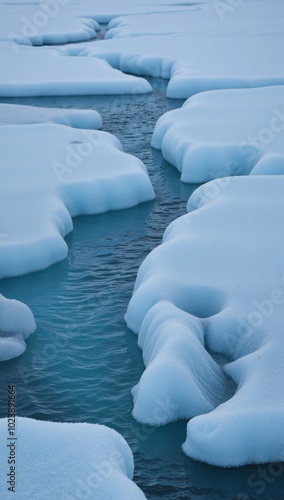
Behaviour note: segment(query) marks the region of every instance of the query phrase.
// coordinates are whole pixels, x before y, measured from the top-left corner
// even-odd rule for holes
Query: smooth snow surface
[[[1,447],[0,455],[1,459],[0,488],[1,499],[7,500],[12,494],[14,499],[53,500],[57,499],[64,500],[84,499],[107,500],[141,500],[146,498],[142,492],[132,481],[134,467],[132,452],[123,437],[115,431],[103,425],[82,423],[59,423],[16,417],[16,493],[7,490],[7,473],[11,471],[7,461],[10,449],[5,446]],[[7,442],[7,433],[8,423],[7,419],[0,419],[0,435],[3,443]]]
[[[157,76],[170,78],[167,93],[168,97],[177,98],[187,98],[196,93],[207,90],[231,88],[257,87],[267,85],[284,84],[284,73],[281,54],[284,48],[283,15],[283,3],[276,0],[264,0],[256,1],[250,0],[245,2],[239,2],[235,7],[226,2],[211,2],[188,6],[180,4],[176,6],[176,12],[161,12],[158,6],[155,12],[144,15],[124,16],[111,21],[106,40],[76,46],[76,50],[95,57],[104,57],[113,65],[124,71],[134,74]],[[75,47],[70,46],[64,50],[72,54]],[[226,7],[221,11],[217,8],[220,4]]]
[[[33,315],[28,306],[16,300],[11,300],[6,298],[0,294],[0,319],[1,317],[0,326],[0,361],[11,359],[18,356],[24,352],[26,348],[25,340],[29,335],[35,331],[36,327]]]
[[[12,97],[77,95],[108,94],[139,94],[153,91],[150,85],[145,79],[123,74],[121,71],[112,68],[106,61],[92,57],[79,57],[65,55],[54,49],[28,47],[21,45],[16,46],[17,50],[13,50],[8,42],[0,42],[0,65],[2,69],[0,77],[0,97]]]
[[[15,6],[0,4],[7,23],[0,31],[0,63],[3,70],[0,77],[0,96],[122,93],[143,93],[151,90],[146,81],[116,72],[109,67],[105,60],[101,65],[97,58],[106,59],[114,67],[131,74],[159,76],[171,79],[167,91],[169,98],[187,98],[196,93],[207,90],[231,88],[256,87],[267,85],[284,84],[282,53],[284,48],[283,15],[283,3],[276,0],[245,1],[233,6],[226,2],[171,3],[167,1],[146,5],[139,1],[118,3],[114,0],[101,4],[87,0],[63,5],[61,0],[53,0],[58,8],[56,15],[42,14],[43,5],[28,6],[25,17],[14,14]],[[87,40],[95,36],[96,21],[105,22],[111,21],[106,40],[76,44],[52,49],[27,47],[21,44],[63,43]]]
[[[92,39],[96,37],[96,33],[100,28],[98,23],[106,24],[116,16],[134,14],[149,14],[155,12],[170,12],[199,9],[199,4],[207,0],[199,0],[197,4],[190,5],[186,2],[173,3],[172,0],[158,0],[147,4],[142,0],[120,0],[105,0],[101,2],[97,0],[29,0],[24,1],[0,0],[0,18],[7,21],[0,26],[0,40],[8,40],[12,43],[37,45],[48,44],[61,44]]]
[[[91,0],[31,0],[24,1],[0,0],[0,19],[5,19],[5,23],[0,24],[0,40],[8,40],[12,46],[16,44],[36,45],[51,44],[62,44],[89,40],[96,37],[100,27],[98,23],[107,23],[112,19],[123,14],[142,14],[156,12],[174,12],[178,10],[189,10],[199,8],[195,6],[189,7],[187,2],[176,5],[170,0],[157,0],[153,3],[147,5],[141,0],[122,0],[118,4],[117,0],[106,0],[102,2]]]
[[[11,43],[11,47],[15,52],[17,49],[16,44],[33,45],[68,43],[76,41],[85,41],[96,37],[96,30],[100,29],[98,24],[94,19],[73,15],[70,9],[70,0],[47,0],[40,2],[14,2],[9,4],[5,1],[0,1],[0,18],[7,22],[0,24],[0,40],[7,40]]]
[[[65,258],[67,254],[67,246],[63,238],[72,230],[72,217],[85,214],[94,214],[131,207],[154,198],[153,190],[146,169],[140,160],[122,152],[120,142],[109,133],[92,130],[80,130],[56,124],[37,124],[33,125],[9,125],[1,127],[0,142],[1,159],[0,186],[0,211],[2,215],[0,226],[0,278],[19,275],[45,268],[56,262]]]
[[[173,222],[165,232],[163,244],[150,253],[140,267],[134,293],[128,308],[126,324],[139,335],[139,344],[142,348],[146,369],[134,391],[134,415],[139,421],[156,425],[182,417],[198,415],[189,422],[184,451],[191,457],[219,466],[238,466],[249,463],[262,463],[283,460],[283,447],[284,389],[280,374],[283,370],[283,330],[284,278],[283,269],[284,233],[282,224],[284,209],[284,178],[280,176],[252,176],[214,180],[197,189],[188,201],[189,213]],[[206,351],[207,347],[235,361],[225,364],[224,371],[233,378],[238,387],[236,394],[226,402],[211,411],[220,401],[225,384],[223,371]],[[161,419],[158,404],[161,394],[167,402],[167,415]]]
[[[6,104],[0,104],[0,125],[18,125],[42,123],[55,123],[76,128],[94,129],[98,129],[102,127],[102,120],[100,114],[93,110],[86,110],[66,109],[62,113],[62,109],[44,108],[34,106],[30,106]]]
[[[220,177],[232,175],[263,174],[284,174],[284,86],[273,86],[257,89],[224,90],[206,92],[193,96],[185,102],[182,108],[164,114],[158,121],[155,128],[152,141],[152,146],[162,150],[163,156],[181,172],[181,180],[185,182],[200,183]]]

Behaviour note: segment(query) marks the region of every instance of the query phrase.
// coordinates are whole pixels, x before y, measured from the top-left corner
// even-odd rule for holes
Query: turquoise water
[[[171,221],[184,213],[187,199],[196,186],[188,186],[181,183],[177,171],[163,160],[161,154],[150,148],[151,135],[156,121],[160,115],[169,109],[180,106],[183,102],[167,100],[165,96],[166,81],[156,79],[149,79],[156,91],[151,95],[136,96],[53,98],[29,99],[2,99],[2,102],[14,102],[44,106],[96,109],[102,114],[105,130],[112,132],[120,138],[125,150],[141,158],[147,167],[156,192],[156,200],[132,209],[88,217],[79,217],[74,220],[74,231],[66,238],[69,248],[68,259],[45,271],[18,278],[0,281],[0,292],[9,297],[25,301],[31,308],[37,321],[37,331],[28,339],[26,352],[20,357],[0,365],[1,387],[0,401],[1,417],[6,417],[6,386],[13,382],[17,388],[17,414],[44,420],[103,423],[117,430],[126,438],[134,453],[136,469],[134,478],[149,499],[184,500],[255,499],[284,500],[284,473],[278,476],[272,474],[268,466],[253,466],[236,469],[218,469],[191,460],[180,451],[186,432],[186,422],[182,421],[159,429],[142,426],[131,417],[132,405],[130,390],[138,381],[143,371],[142,351],[137,347],[135,334],[128,330],[123,319],[132,291],[138,267],[149,252],[160,243],[163,232]]]

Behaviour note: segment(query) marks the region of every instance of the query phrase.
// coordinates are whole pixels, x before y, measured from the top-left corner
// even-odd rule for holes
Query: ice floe
[[[220,13],[217,8],[218,2],[210,2],[206,4],[194,6],[176,6],[176,12],[168,13],[148,13],[147,15],[125,16],[112,20],[106,40],[84,44],[77,49],[89,56],[102,57],[121,70],[132,74],[158,76],[170,79],[167,91],[168,98],[187,98],[196,93],[207,90],[231,88],[257,87],[267,85],[284,84],[284,74],[281,56],[284,45],[284,35],[282,27],[283,7],[282,2],[262,0],[257,2],[250,0],[234,7],[225,2],[226,12]],[[72,53],[75,49],[71,46],[65,51]]]
[[[24,352],[26,348],[25,340],[29,335],[35,331],[36,327],[33,315],[28,306],[16,300],[11,300],[6,298],[0,294],[0,361],[8,360],[18,356]],[[0,235],[0,241],[1,239],[1,233]]]
[[[90,129],[98,129],[102,127],[102,120],[100,114],[94,110],[64,109],[64,113],[62,109],[52,108],[46,108],[34,106],[17,105],[0,103],[0,125],[18,125],[42,123],[55,123],[68,126],[75,128]]]
[[[6,21],[0,25],[0,40],[6,40],[10,42],[12,50],[17,51],[16,44],[30,45],[57,44],[85,41],[96,37],[96,31],[101,29],[95,19],[73,15],[70,6],[70,0],[47,0],[42,2],[28,2],[24,3],[16,2],[0,2],[0,18]]]
[[[162,150],[163,156],[181,172],[181,181],[196,183],[232,175],[263,174],[284,174],[284,86],[272,86],[256,89],[245,89],[210,91],[193,96],[185,102],[182,108],[164,114],[158,121],[155,128],[152,141],[152,147]]]
[[[17,125],[1,126],[0,142],[1,160],[0,183],[0,208],[1,214],[0,233],[6,236],[0,240],[0,278],[19,275],[45,268],[67,256],[67,246],[63,237],[72,230],[72,216],[101,213],[106,211],[128,208],[154,198],[154,192],[146,170],[142,162],[138,159],[122,152],[120,142],[111,134],[96,130],[78,129],[50,123],[51,124]]]
[[[187,436],[183,449],[191,457],[219,466],[238,466],[249,463],[262,463],[283,460],[284,440],[283,422],[284,412],[284,389],[281,377],[283,370],[284,271],[283,267],[284,237],[282,220],[284,208],[283,196],[284,176],[261,176],[229,177],[212,181],[197,189],[188,201],[189,213],[173,222],[165,232],[163,243],[149,254],[140,267],[134,293],[129,305],[126,318],[128,326],[139,334],[139,344],[142,348],[146,369],[134,391],[134,417],[142,422],[157,425],[182,417],[195,417],[188,423]],[[238,386],[235,395],[220,405],[220,399],[225,396],[225,374],[229,375]],[[223,368],[209,356],[207,349],[227,356],[228,361]],[[161,416],[158,402],[162,396],[167,403],[167,412]]]
[[[36,0],[20,2],[0,0],[0,18],[6,21],[0,25],[0,40],[7,40],[12,43],[32,45],[55,44],[61,44],[81,41],[96,38],[97,33],[100,29],[99,23],[106,23],[118,16],[128,14],[142,14],[156,12],[174,12],[178,10],[185,10],[200,8],[196,6],[190,6],[181,4],[177,5],[168,0],[156,0],[154,4],[145,5],[143,1],[127,1],[106,0],[102,3],[89,0],[72,1],[68,0],[46,0],[42,1]]]
[[[8,0],[0,3],[0,16],[5,20],[0,29],[0,95],[5,97],[133,93],[151,92],[148,81],[121,72],[170,78],[167,95],[176,98],[185,98],[204,91],[213,90],[192,98],[181,110],[165,115],[156,127],[152,145],[162,148],[165,157],[182,171],[182,181],[197,182],[222,177],[199,188],[189,200],[189,214],[176,220],[166,231],[163,244],[150,254],[140,268],[133,297],[127,312],[128,326],[138,333],[146,368],[141,380],[133,390],[135,418],[144,423],[159,425],[181,418],[190,418],[184,450],[191,457],[219,466],[230,466],[283,460],[284,438],[283,426],[284,390],[280,378],[283,371],[283,305],[284,301],[283,246],[283,188],[283,137],[283,55],[284,42],[282,1],[271,1],[171,3],[165,0],[146,6],[139,1],[118,3],[111,0],[95,5],[93,1],[80,1],[18,2],[18,7]],[[55,110],[37,110],[31,118],[24,109],[1,106],[3,113],[0,141],[1,160],[0,199],[0,277],[13,276],[44,268],[66,256],[67,248],[63,238],[72,228],[72,216],[133,206],[154,197],[148,176],[140,161],[122,152],[119,141],[109,134],[87,129],[100,127],[98,115],[73,111],[61,117]],[[94,447],[89,435],[94,432],[96,455],[89,495],[99,485],[94,498],[145,498],[122,473],[120,467],[105,467],[102,479],[96,464],[105,464],[108,436],[77,424],[54,424],[18,419],[18,429],[23,431],[21,444],[38,460],[42,456],[40,498],[55,498],[62,486],[72,489],[68,498],[74,498],[74,488],[86,486],[76,483],[78,464],[69,457],[83,456],[82,469],[89,470]],[[0,297],[2,360],[21,354],[25,348],[24,339],[35,327],[31,312],[23,305]],[[29,497],[37,498],[38,472],[33,461],[25,459],[19,473]],[[112,20],[106,40],[50,49],[24,46],[73,42],[94,38],[100,22]],[[228,375],[238,387],[235,396],[229,397]],[[213,350],[228,359],[224,367],[211,356]],[[45,443],[44,432],[48,437],[45,454],[38,455],[38,442]],[[134,473],[130,455],[124,469],[129,478]],[[233,178],[226,175],[250,174],[262,175]],[[240,90],[244,88],[270,86],[266,89]],[[69,456],[68,470],[61,468]],[[52,474],[54,465],[61,475]],[[54,446],[50,445],[50,434],[54,437]],[[45,10],[60,7],[59,12]],[[81,128],[77,131],[65,125]]]
[[[12,494],[15,499],[33,498],[35,500],[53,500],[57,498],[63,500],[85,499],[108,500],[142,500],[146,498],[140,489],[132,481],[134,467],[132,453],[124,438],[117,432],[103,425],[82,423],[59,423],[16,417],[15,440],[11,439],[7,441],[8,433],[8,419],[0,419],[0,434],[2,442],[6,441],[7,445],[1,447],[0,455],[2,466],[0,474],[0,488],[1,498],[6,499]],[[7,491],[14,486],[14,490]]]
[[[139,94],[153,91],[150,85],[145,79],[124,74],[120,71],[111,67],[106,61],[92,57],[68,56],[55,49],[29,47],[22,45],[17,45],[17,51],[7,42],[0,42],[0,65],[2,69],[0,77],[0,97],[15,97],[63,95],[121,94]]]
[[[102,67],[96,58],[106,59],[113,67],[130,74],[158,76],[170,78],[167,93],[170,98],[187,98],[196,93],[207,90],[252,87],[284,84],[284,74],[281,56],[284,45],[284,35],[282,27],[283,8],[281,2],[274,0],[262,0],[257,2],[250,0],[232,6],[226,2],[198,2],[190,4],[181,2],[177,5],[170,2],[159,2],[146,6],[139,2],[117,4],[112,1],[99,5],[89,1],[64,5],[64,16],[57,15],[52,21],[63,27],[68,25],[68,16],[74,17],[73,41],[76,41],[76,23],[105,22],[111,20],[106,40],[77,44],[44,50],[20,46],[28,40],[8,38],[6,45],[1,44],[0,63],[5,70],[0,79],[0,95],[55,95],[62,95],[62,85],[66,95],[88,93],[115,93],[121,93],[150,92],[149,84],[144,80],[136,80],[132,77],[115,72],[105,63]],[[25,68],[25,85],[10,85],[23,67]],[[225,4],[225,9],[219,9],[220,4]],[[6,40],[8,35],[3,35],[1,40]],[[55,43],[51,36],[48,43]]]

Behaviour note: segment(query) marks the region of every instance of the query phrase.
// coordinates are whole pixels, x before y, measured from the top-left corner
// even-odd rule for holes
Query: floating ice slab
[[[28,336],[35,331],[36,327],[33,315],[28,306],[16,300],[11,300],[6,298],[0,294],[0,361],[3,361],[11,359],[20,355],[25,351],[26,347],[25,341]],[[0,235],[0,241],[1,239],[1,233]]]
[[[82,423],[59,423],[16,417],[16,434],[17,440],[14,448],[11,439],[8,446],[1,446],[0,456],[2,465],[0,475],[0,491],[2,499],[9,499],[10,495],[19,500],[30,498],[37,500],[53,500],[57,498],[63,500],[85,499],[108,500],[142,500],[146,498],[142,492],[132,481],[134,467],[132,452],[123,437],[115,431],[103,425]],[[0,419],[0,434],[3,444],[7,439],[8,419]],[[13,465],[16,472],[16,480],[15,493],[7,488],[13,487]],[[10,455],[16,461],[15,465],[6,463]]]
[[[102,125],[102,120],[100,114],[93,110],[63,109],[47,108],[32,106],[5,104],[0,104],[0,125],[18,125],[42,123],[56,123],[76,128],[91,129],[99,129]]]
[[[150,85],[145,79],[123,74],[121,71],[112,68],[106,61],[92,57],[67,56],[54,49],[28,47],[21,45],[17,45],[17,50],[12,50],[10,43],[0,42],[0,65],[2,69],[0,77],[0,97],[15,97],[64,95],[123,94],[139,94],[153,91]]]
[[[249,463],[262,463],[283,460],[284,440],[284,387],[282,382],[284,347],[283,343],[284,297],[284,276],[283,272],[284,232],[282,223],[284,210],[284,176],[249,176],[245,177],[229,177],[213,181],[197,189],[188,202],[189,213],[173,222],[165,232],[163,244],[150,253],[140,267],[134,293],[129,305],[126,318],[128,326],[139,334],[139,344],[143,349],[146,369],[134,391],[134,416],[139,421],[156,425],[185,416],[196,416],[188,423],[187,438],[183,448],[190,457],[219,466],[238,466]],[[238,388],[234,396],[222,404],[215,399],[223,396],[220,387],[225,389],[224,373],[232,377]],[[222,369],[209,355],[204,346],[231,359]],[[161,417],[159,400],[163,397],[166,402],[166,410]]]
[[[45,268],[67,256],[67,246],[63,237],[72,230],[72,216],[101,213],[106,211],[128,208],[155,198],[146,169],[140,160],[122,152],[120,143],[115,137],[105,132],[90,130],[81,130],[54,124],[35,124],[37,125],[2,126],[0,137],[1,165],[0,176],[0,211],[2,215],[0,223],[0,233],[4,236],[0,240],[0,278],[18,275]]]
[[[261,174],[284,174],[284,86],[273,86],[257,89],[226,90],[205,92],[194,96],[186,101],[182,108],[164,114],[158,121],[155,128],[152,141],[152,147],[162,150],[163,156],[181,172],[181,180],[185,182],[200,183],[219,177],[234,175]]]

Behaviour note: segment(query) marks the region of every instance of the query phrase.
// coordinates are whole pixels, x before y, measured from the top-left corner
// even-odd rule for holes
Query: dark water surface
[[[139,157],[147,166],[156,194],[156,200],[132,209],[87,217],[79,217],[74,220],[74,231],[66,238],[69,248],[68,259],[44,271],[0,282],[0,292],[11,298],[16,298],[28,304],[34,313],[38,330],[27,340],[27,350],[21,357],[0,364],[0,372],[2,389],[0,396],[1,417],[7,417],[6,386],[13,382],[17,388],[17,415],[45,420],[107,424],[121,433],[133,449],[135,460],[135,480],[149,499],[182,500],[257,499],[284,500],[284,468],[273,469],[266,465],[229,469],[214,468],[191,460],[182,453],[181,446],[186,434],[186,422],[182,421],[158,429],[141,426],[131,417],[132,405],[130,389],[137,383],[144,369],[141,352],[136,343],[136,335],[127,329],[123,319],[133,288],[138,266],[149,252],[160,243],[164,230],[171,221],[184,213],[187,199],[196,186],[181,184],[177,171],[163,160],[161,154],[150,147],[152,131],[159,116],[166,111],[180,106],[183,102],[167,100],[165,96],[166,82],[160,79],[148,79],[155,89],[153,94],[137,96],[2,99],[2,101],[50,107],[96,109],[103,117],[104,129],[115,134],[122,142],[124,150]]]

